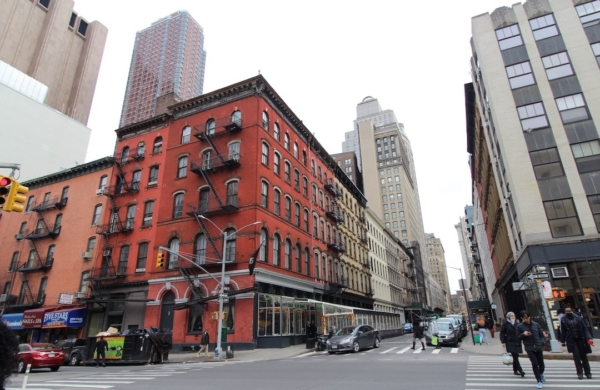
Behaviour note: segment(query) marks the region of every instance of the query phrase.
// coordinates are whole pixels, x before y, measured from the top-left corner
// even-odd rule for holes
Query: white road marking
[[[439,354],[441,351],[441,349],[434,349],[432,352],[432,354]]]
[[[382,352],[379,353],[381,354],[386,354],[398,348],[399,347],[395,347],[391,348]]]
[[[97,384],[95,385],[81,384],[77,384],[55,383],[38,383],[40,384],[32,383],[28,383],[28,389],[30,385],[35,386],[35,385],[52,386],[70,387],[81,388],[88,388],[107,389],[111,388],[114,386]]]
[[[458,348],[452,348],[451,353],[457,353],[458,352]]]
[[[422,349],[417,349],[412,353],[417,354],[421,353]]]
[[[410,349],[412,348],[409,347],[407,347],[403,349],[395,353],[399,354],[402,354],[409,350]]]

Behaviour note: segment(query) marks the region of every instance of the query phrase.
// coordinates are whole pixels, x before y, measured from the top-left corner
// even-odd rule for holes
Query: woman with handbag
[[[507,353],[511,353],[513,360],[513,370],[515,375],[526,376],[519,362],[519,354],[522,353],[522,344],[518,337],[517,330],[516,317],[513,312],[508,312],[505,320],[500,329],[500,340]]]

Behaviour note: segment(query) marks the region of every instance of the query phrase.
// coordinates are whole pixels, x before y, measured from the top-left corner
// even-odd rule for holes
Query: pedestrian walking
[[[435,348],[437,349],[441,349],[441,343],[439,339],[439,327],[436,320],[429,322],[429,331],[432,337],[432,345],[434,345],[433,342],[433,337],[436,337],[437,341],[436,345],[435,343]]]
[[[485,322],[486,328],[489,332],[490,333],[492,338],[494,338],[495,329],[495,325],[493,320],[488,316],[487,315]]]
[[[483,345],[484,340],[487,346],[488,344],[489,346],[489,341],[487,335],[487,329],[484,317],[480,315],[480,316],[477,317],[476,328],[479,332],[480,340],[480,345]]]
[[[522,342],[526,352],[531,362],[533,371],[537,382],[537,388],[541,389],[546,381],[546,378],[544,374],[545,368],[543,353],[543,346],[545,339],[547,336],[538,323],[532,320],[528,311],[522,311],[522,322],[517,327],[518,339]]]
[[[511,353],[513,360],[513,370],[515,375],[526,376],[519,362],[519,356],[522,352],[522,344],[518,337],[516,319],[514,312],[508,312],[500,330],[500,340],[507,353]]]
[[[199,358],[203,350],[205,353],[205,357],[210,357],[208,350],[209,348],[209,334],[207,330],[205,330],[201,338],[200,348],[196,355],[197,358]]]
[[[411,348],[411,349],[415,349],[416,342],[420,341],[420,342],[422,346],[422,350],[425,350],[424,326],[421,324],[419,320],[415,320],[413,323],[413,344]]]
[[[104,336],[100,336],[100,338],[96,343],[95,347],[96,355],[96,367],[99,367],[100,361],[100,357],[102,360],[102,367],[106,367],[105,363],[106,361],[105,355],[106,351],[108,348],[108,344],[106,340],[104,340]]]
[[[582,318],[574,314],[571,307],[567,306],[565,309],[565,315],[561,318],[560,335],[560,340],[563,346],[567,346],[568,352],[573,354],[575,364],[578,377],[579,380],[583,379],[584,371],[587,379],[592,379],[589,362],[587,357],[587,353],[591,353],[591,348],[589,343],[592,338],[587,328],[583,323]]]

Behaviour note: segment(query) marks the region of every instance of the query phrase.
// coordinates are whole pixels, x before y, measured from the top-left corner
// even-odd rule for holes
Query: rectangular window
[[[287,221],[290,221],[291,219],[291,199],[287,197],[285,199],[285,217]]]
[[[579,121],[588,119],[589,116],[585,107],[585,102],[581,93],[573,95],[567,96],[555,99],[562,119],[565,124]]]
[[[39,0],[39,4],[46,8],[47,9],[49,8],[50,0]]]
[[[557,147],[544,150],[536,151],[530,153],[530,157],[532,162],[537,179],[544,179],[565,175],[561,165]]]
[[[523,43],[518,26],[519,25],[515,24],[495,31],[500,46],[500,50],[504,50],[515,47],[523,45]]]
[[[74,28],[76,19],[77,19],[77,15],[76,13],[72,13],[69,23],[69,26],[73,28]]]
[[[578,14],[580,18],[581,23],[586,27],[595,24],[597,24],[600,19],[600,0],[596,0],[577,6],[576,9]]]
[[[597,231],[600,232],[600,195],[590,195],[592,196],[588,196],[588,201],[592,212],[594,217],[595,222],[597,227]]]
[[[281,193],[277,190],[275,190],[274,193],[274,212],[276,215],[280,215],[280,199]]]
[[[521,120],[522,130],[526,131],[539,128],[547,127],[548,123],[544,108],[541,102],[519,107],[517,108],[519,116]]]
[[[86,21],[82,20],[81,19],[79,25],[78,29],[78,33],[85,37],[86,35],[88,24]]]
[[[263,208],[267,208],[268,206],[268,185],[266,182],[262,182],[261,191],[261,205]]]
[[[511,89],[515,89],[530,85],[535,84],[535,82],[529,60],[525,62],[506,67],[506,69],[511,87]]]
[[[600,170],[600,140],[594,140],[592,141],[576,144],[572,144],[571,147],[579,172],[582,173],[591,172]]]
[[[303,214],[304,224],[304,229],[307,233],[309,228],[308,225],[308,210],[304,210]]]
[[[572,198],[557,200],[544,202],[544,205],[552,234],[553,237],[562,237],[580,235],[582,234],[574,204]]]
[[[593,52],[596,57],[599,67],[600,65],[600,42],[599,42],[591,45]]]
[[[141,243],[139,246],[137,259],[136,268],[136,272],[141,272],[145,271],[147,258],[148,247],[148,243]]]
[[[300,225],[300,206],[299,204],[295,204],[295,225],[299,227]]]
[[[145,227],[151,226],[152,220],[153,215],[154,201],[149,201],[145,203],[144,210],[144,214],[142,226]]]
[[[188,159],[187,157],[183,157],[178,160],[178,165],[177,178],[182,178],[186,177],[186,174]]]
[[[567,52],[562,52],[545,57],[542,57],[542,60],[548,79],[551,80],[568,76],[573,74],[573,71]]]
[[[149,180],[148,185],[155,185],[157,184],[158,174],[158,166],[152,166],[154,167],[150,167]]]
[[[263,143],[262,146],[262,164],[269,166],[268,165],[268,159],[269,149],[267,145]]]
[[[544,16],[533,19],[532,18],[529,22],[532,29],[535,40],[537,41],[548,38],[554,36],[559,35],[558,29],[555,24],[555,21],[552,14],[549,14]]]

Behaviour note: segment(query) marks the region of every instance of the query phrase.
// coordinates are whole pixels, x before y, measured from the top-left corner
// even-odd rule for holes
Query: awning
[[[45,312],[43,320],[43,328],[54,328],[77,327],[83,327],[84,323],[85,314],[86,310],[85,307],[77,307],[73,308],[49,312]]]
[[[21,313],[15,313],[13,314],[6,314],[2,315],[1,321],[11,329],[15,330],[19,330],[22,329],[23,315],[25,314]]]
[[[40,308],[36,309],[28,310],[23,313],[22,328],[26,329],[33,328],[41,328],[43,324],[44,314],[48,312],[56,310],[56,308]]]

